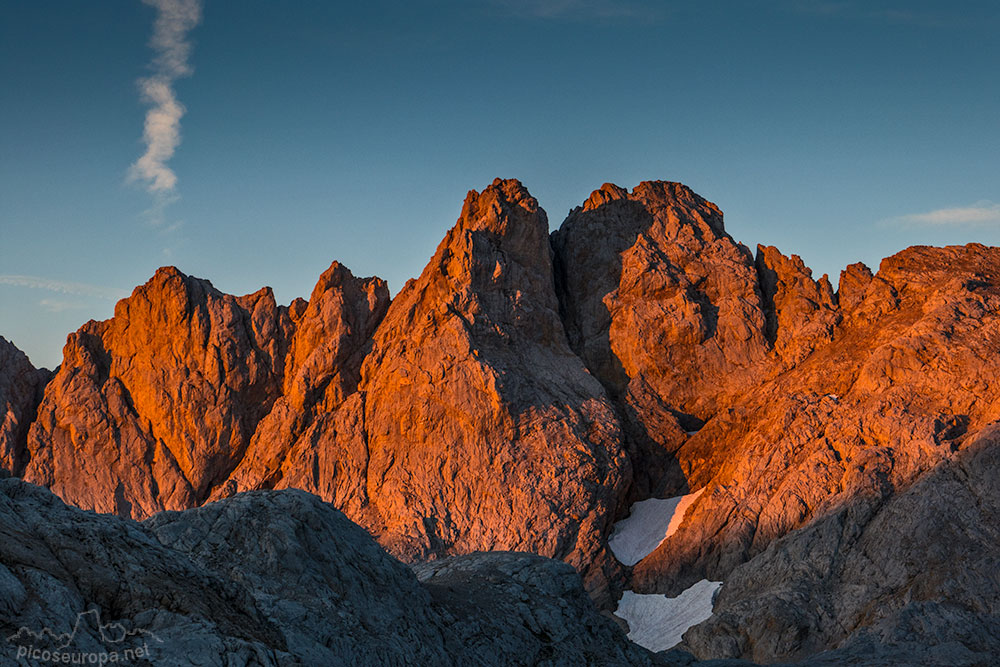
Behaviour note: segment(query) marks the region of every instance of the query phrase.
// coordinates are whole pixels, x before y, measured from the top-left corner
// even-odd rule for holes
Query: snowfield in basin
[[[683,633],[693,626],[709,618],[712,614],[714,595],[723,583],[701,580],[673,599],[663,594],[637,594],[630,590],[625,591],[614,613],[629,624],[628,638],[653,652],[669,649],[681,641]],[[628,518],[616,523],[608,542],[616,558],[625,565],[633,566],[651,553],[665,540],[678,530],[688,509],[702,493],[703,489],[691,494],[667,499],[649,499],[632,504]]]
[[[624,564],[633,566],[654,550],[665,539],[674,533],[679,527],[688,508],[701,495],[702,489],[692,494],[666,499],[650,499],[634,503],[627,518],[616,523],[607,543],[617,559]]]
[[[653,652],[669,649],[681,641],[683,633],[691,627],[709,618],[712,614],[714,596],[723,583],[701,580],[674,598],[659,594],[637,594],[631,591],[625,591],[614,614],[628,622],[630,630],[628,634],[629,639]]]

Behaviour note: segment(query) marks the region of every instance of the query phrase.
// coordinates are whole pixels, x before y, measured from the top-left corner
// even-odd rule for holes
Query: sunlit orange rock
[[[605,596],[621,573],[603,541],[632,476],[615,411],[604,390],[569,347],[559,315],[545,213],[518,181],[497,181],[481,193],[470,192],[460,218],[420,277],[407,283],[390,307],[387,287],[380,279],[358,279],[336,262],[321,278],[309,300],[278,308],[269,290],[238,298],[222,294],[206,282],[166,268],[117,307],[114,319],[89,323],[68,339],[63,367],[48,388],[29,438],[30,460],[24,478],[45,485],[78,506],[142,518],[163,509],[181,509],[250,489],[296,487],[330,500],[371,531],[396,555],[411,560],[479,550],[522,550],[565,559],[584,572],[591,592]]]
[[[777,596],[788,611],[810,596],[781,597],[778,583],[748,575],[748,561],[759,558],[773,576],[781,548],[819,572],[837,559],[859,559],[853,541],[810,543],[814,526],[834,520],[844,536],[862,534],[892,500],[895,512],[905,512],[909,489],[954,462],[1000,418],[1000,272],[1000,249],[982,247],[911,248],[883,261],[876,275],[859,263],[843,270],[836,294],[825,275],[816,281],[801,259],[761,245],[755,253],[726,234],[720,209],[679,183],[645,182],[631,190],[604,184],[550,236],[545,213],[519,182],[498,180],[480,192],[470,191],[460,217],[419,277],[407,283],[391,303],[383,280],[355,277],[337,262],[321,277],[309,300],[278,307],[268,289],[241,298],[221,294],[208,283],[167,267],[117,306],[114,319],[89,323],[68,338],[62,366],[47,385],[35,418],[36,393],[46,380],[0,342],[0,397],[7,413],[0,434],[0,463],[79,506],[141,518],[163,509],[182,509],[251,489],[300,488],[333,502],[398,557],[411,561],[481,550],[522,550],[565,559],[584,574],[589,591],[607,605],[628,577],[637,592],[676,593],[701,578],[735,581],[720,597],[725,620],[691,635],[702,655],[773,660],[806,656],[782,638],[797,636],[800,613],[771,617],[766,606],[754,607],[745,618],[769,619],[765,628],[744,628],[736,605]],[[637,499],[679,495],[701,489],[676,532],[629,572],[614,562],[605,543],[613,522]],[[837,641],[811,625],[818,647]],[[858,606],[875,595],[861,586]]]
[[[207,282],[166,267],[117,306],[114,319],[89,323],[68,339],[61,368],[48,388],[29,438],[30,461],[24,479],[49,486],[66,500],[83,507],[141,518],[163,509],[181,509],[201,504],[227,480],[240,462],[254,463],[254,487],[273,485],[284,457],[317,413],[330,411],[355,392],[364,350],[389,301],[383,280],[355,278],[336,262],[318,282],[308,305],[298,300],[288,308],[277,306],[269,289],[239,298],[220,293]]]
[[[685,186],[668,182],[643,182],[631,192],[609,183],[593,193],[582,207],[575,208],[552,238],[558,266],[558,281],[570,344],[617,400],[629,435],[630,452],[636,461],[638,496],[661,495],[683,490],[685,479],[677,474],[672,455],[688,435],[754,381],[770,350],[753,254],[725,233],[721,211]]]
[[[307,303],[297,299],[288,309],[293,329],[284,363],[281,391],[267,415],[259,423],[246,452],[226,482],[213,491],[212,498],[225,497],[241,491],[265,488],[300,488],[317,494],[357,517],[367,503],[364,480],[367,461],[361,397],[357,394],[361,365],[370,347],[372,335],[384,316],[389,303],[388,287],[378,278],[358,279],[345,267],[335,261],[318,281]]]
[[[994,381],[1000,370],[1000,249],[972,245],[963,247],[911,248],[883,261],[879,273],[872,277],[859,267],[848,269],[842,288],[849,307],[827,337],[831,339],[792,368],[747,389],[744,396],[726,406],[676,453],[693,486],[707,487],[678,532],[635,568],[634,583],[640,590],[670,590],[704,578],[724,579],[733,568],[763,551],[771,541],[863,498],[879,505],[924,474],[947,461],[1000,416],[1000,394]],[[807,309],[814,317],[833,311],[825,299]],[[799,320],[806,332],[827,331],[813,327],[816,320]],[[864,530],[863,521],[850,530]]]
[[[631,474],[617,419],[601,384],[589,373],[567,343],[555,296],[546,215],[519,181],[499,179],[481,193],[470,191],[457,224],[450,230],[419,278],[407,283],[394,300],[375,335],[374,346],[362,369],[368,452],[367,491],[382,530],[379,540],[395,553],[412,559],[436,552],[463,552],[485,549],[526,550],[567,560],[583,572],[592,593],[614,569],[604,539]]]
[[[114,318],[101,322],[91,321],[67,338],[62,366],[49,384],[28,438],[30,460],[23,478],[49,487],[68,502],[87,508],[141,518],[160,510],[191,507],[205,500],[213,486],[225,480],[245,451],[258,422],[267,414],[281,386],[281,373],[292,325],[287,309],[277,307],[269,288],[240,298],[222,294],[209,283],[167,267],[116,305]]]
[[[834,328],[841,318],[832,286],[825,275],[818,281],[813,280],[811,272],[797,255],[786,257],[776,247],[759,245],[756,258],[759,286],[766,316],[765,334],[786,366],[793,366],[801,361],[817,348],[832,340]]]
[[[0,469],[13,474],[20,474],[26,462],[26,441],[29,427],[34,419],[37,406],[41,399],[42,391],[51,374],[46,369],[35,369],[25,354],[4,338],[0,336]]]

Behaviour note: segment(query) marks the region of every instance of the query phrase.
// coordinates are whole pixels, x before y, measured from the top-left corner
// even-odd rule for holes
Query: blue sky
[[[496,176],[520,178],[540,201],[555,229],[569,210],[607,180],[629,187],[645,179],[680,180],[723,208],[729,233],[750,246],[763,242],[802,256],[818,277],[860,260],[876,267],[881,258],[912,244],[1000,243],[1000,3],[791,0],[724,2],[649,2],[618,0],[506,0],[345,3],[206,0],[196,25],[172,35],[190,50],[179,69],[150,44],[159,10],[140,1],[1,1],[0,6],[0,226],[0,333],[26,351],[36,365],[57,366],[66,335],[87,320],[111,317],[115,301],[168,263],[240,295],[270,284],[281,302],[308,295],[318,275],[336,258],[360,275],[380,275],[394,292],[419,272],[456,218],[467,189],[481,189]],[[151,102],[142,98],[142,81],[160,77],[183,108],[173,153],[157,164],[177,178],[174,186],[157,191],[132,167],[148,149],[142,130]]]

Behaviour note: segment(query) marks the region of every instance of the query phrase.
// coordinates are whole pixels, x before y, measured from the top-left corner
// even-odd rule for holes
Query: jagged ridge
[[[567,560],[584,573],[590,592],[607,605],[629,578],[638,591],[675,593],[699,578],[726,579],[741,564],[766,556],[769,545],[870,496],[895,498],[982,438],[997,417],[996,374],[1000,250],[978,246],[909,249],[885,261],[874,276],[863,264],[845,268],[836,294],[825,276],[815,281],[801,259],[759,245],[755,254],[726,234],[720,210],[679,183],[645,182],[630,192],[609,183],[596,191],[548,238],[546,215],[519,182],[497,180],[481,193],[470,192],[460,218],[419,278],[408,283],[392,303],[379,279],[357,279],[336,263],[321,279],[309,301],[278,307],[267,289],[240,299],[220,294],[207,283],[165,268],[120,305],[112,321],[88,323],[68,340],[64,363],[50,383],[25,443],[5,429],[6,467],[26,461],[25,478],[48,485],[73,504],[142,517],[257,488],[302,488],[333,502],[399,556],[412,560],[484,549],[522,549]],[[704,488],[679,531],[631,572],[616,565],[605,545],[611,522],[639,498],[676,495]],[[701,655],[796,659],[845,639],[783,626],[790,613],[765,632],[794,639],[751,644],[723,639],[746,631],[731,619],[691,645]],[[848,514],[851,530],[864,530],[874,515]],[[31,410],[16,406],[7,421],[23,425]]]

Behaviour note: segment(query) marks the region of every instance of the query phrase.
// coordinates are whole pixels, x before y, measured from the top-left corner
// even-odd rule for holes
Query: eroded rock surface
[[[836,514],[841,508],[896,497],[944,464],[1000,416],[991,378],[998,377],[1000,282],[995,271],[1000,250],[982,247],[912,248],[885,260],[876,275],[860,264],[845,269],[837,295],[824,276],[817,282],[799,258],[783,256],[776,248],[759,246],[755,260],[724,233],[719,210],[678,184],[642,184],[631,192],[607,184],[572,214],[553,238],[570,342],[615,399],[625,422],[633,461],[656,462],[645,484],[638,474],[633,495],[663,497],[703,488],[680,530],[634,567],[630,584],[637,592],[677,594],[701,579],[724,580],[779,539]],[[778,622],[769,625],[764,613],[734,641],[722,624],[706,624],[694,649],[702,657],[750,657],[764,661],[801,658],[841,642],[823,631],[789,649]],[[724,313],[735,313],[748,335],[726,335],[741,328],[724,324]],[[862,530],[867,520],[848,513],[849,530]],[[964,646],[974,654],[984,649],[974,642]],[[887,641],[900,657],[909,650]],[[710,263],[710,279],[697,271]],[[910,632],[910,649],[920,644]],[[949,575],[961,579],[959,565]],[[937,538],[923,531],[928,544]]]
[[[0,336],[0,468],[14,474],[21,474],[27,461],[27,453],[26,442],[29,428],[32,423],[46,383],[52,375],[46,369],[35,369],[25,354],[6,339]]]
[[[214,489],[213,499],[249,489],[276,488],[297,488],[316,493],[358,519],[367,503],[364,484],[367,456],[363,426],[363,401],[357,393],[362,362],[370,348],[372,335],[388,309],[389,297],[385,282],[377,278],[357,279],[344,266],[334,262],[317,283],[308,302],[297,300],[288,309],[294,328],[284,366],[282,391],[268,414],[258,425],[247,451],[225,483]]]
[[[300,491],[250,492],[186,512],[166,512],[142,524],[67,507],[50,492],[14,479],[0,479],[0,632],[7,640],[1,650],[5,664],[32,664],[17,651],[32,646],[89,656],[146,645],[149,653],[131,664],[248,666],[253,665],[639,665],[668,664],[628,641],[618,626],[597,611],[583,589],[580,577],[568,565],[526,554],[486,554],[437,563],[419,579],[332,506]]]
[[[210,665],[280,664],[278,656],[287,654],[288,644],[281,630],[261,612],[249,588],[198,566],[183,554],[162,545],[150,531],[131,521],[68,507],[48,491],[14,479],[0,479],[0,633],[5,639],[2,652],[6,664],[39,664],[35,661],[15,661],[19,646],[56,650],[69,639],[66,650],[89,655],[136,647],[147,641],[156,660],[145,664],[192,664],[191,654]],[[135,636],[135,641],[106,641],[101,625],[117,624]],[[83,621],[74,636],[53,642],[44,632],[71,635],[79,619]]]
[[[224,480],[246,449],[257,423],[266,415],[277,394],[291,323],[286,309],[278,309],[269,289],[238,298],[223,294],[206,281],[187,276],[172,268],[165,268],[116,306],[114,318],[101,322],[92,321],[68,337],[62,366],[49,384],[29,436],[30,461],[23,478],[44,485],[77,506],[142,518],[164,508],[186,508],[204,501],[213,486]]]
[[[599,592],[616,570],[604,539],[631,476],[615,412],[603,389],[568,347],[555,296],[546,215],[519,182],[498,180],[481,193],[470,192],[457,225],[448,234],[419,278],[408,283],[393,301],[362,370],[368,452],[367,493],[383,527],[380,540],[395,553],[418,558],[432,552],[461,553],[477,550],[523,550],[566,560],[583,572],[592,590]]]
[[[384,281],[356,278],[336,262],[318,282],[309,305],[299,300],[288,307],[278,307],[269,288],[240,298],[221,293],[209,283],[166,267],[117,306],[113,319],[88,323],[68,339],[61,368],[49,385],[28,438],[29,463],[23,478],[47,486],[76,506],[141,518],[161,510],[194,507],[208,499],[245,459],[258,486],[274,486],[289,451],[320,414],[334,409],[356,390],[363,350],[389,301]]]
[[[1000,611],[995,574],[1000,570],[1000,434],[994,425],[963,450],[896,495],[877,493],[857,498],[807,526],[771,543],[763,553],[732,571],[718,599],[714,617],[687,634],[688,647],[703,656],[741,656],[762,661],[790,661],[807,659],[808,664],[860,664],[989,665],[1000,655]]]
[[[632,476],[617,417],[604,389],[569,348],[558,312],[545,213],[519,182],[498,180],[481,193],[470,193],[460,218],[420,277],[406,285],[390,306],[386,284],[377,278],[358,279],[336,262],[320,279],[310,299],[279,308],[268,289],[240,298],[221,294],[208,283],[167,268],[118,304],[114,319],[89,323],[68,339],[64,364],[48,388],[27,442],[31,458],[24,479],[44,485],[78,506],[142,518],[164,509],[183,509],[245,490],[295,487],[330,500],[378,536],[393,553],[409,560],[488,549],[523,550],[567,560],[583,572],[592,591],[609,599],[621,576],[603,538]]]
[[[575,208],[552,237],[567,331],[571,345],[617,401],[629,435],[630,450],[637,472],[637,497],[679,495],[686,483],[673,466],[673,454],[686,439],[686,430],[696,429],[718,410],[718,405],[746,385],[754,368],[766,358],[769,347],[753,255],[725,232],[720,209],[679,183],[644,182],[630,192],[609,183],[593,193],[582,207]]]

